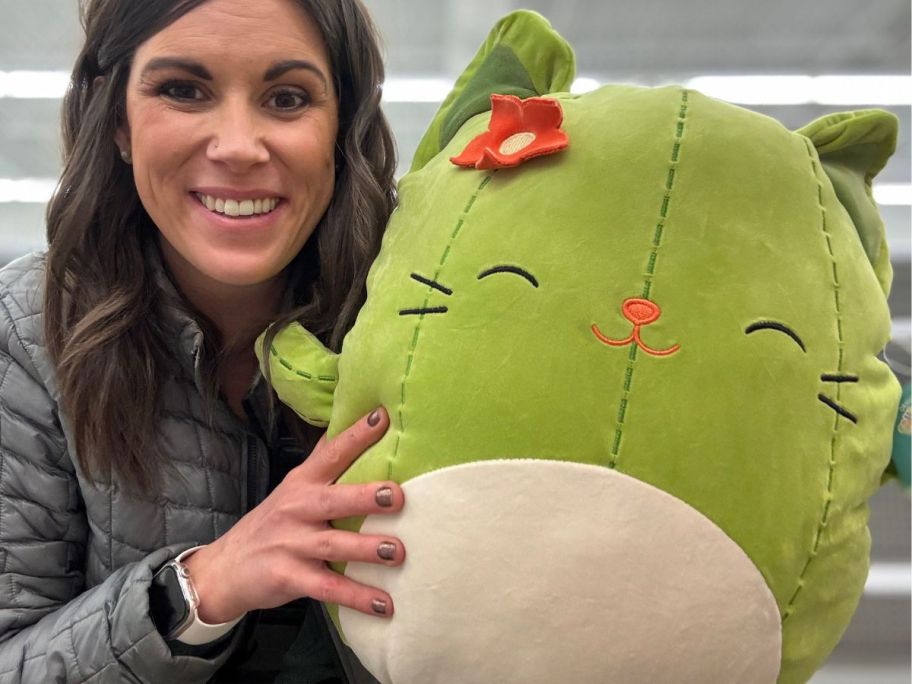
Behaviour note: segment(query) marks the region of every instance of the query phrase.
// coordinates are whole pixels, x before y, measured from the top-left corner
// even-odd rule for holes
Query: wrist
[[[201,645],[216,641],[229,633],[241,618],[243,613],[238,614],[234,619],[218,621],[208,621],[202,618],[198,610],[200,603],[193,576],[185,561],[203,547],[194,547],[183,552],[165,564],[154,574],[149,590],[149,605],[150,615],[157,630],[168,641],[177,641],[190,645]]]
[[[192,579],[197,596],[197,615],[204,623],[217,624],[235,621],[243,616],[247,612],[236,603],[230,590],[226,591],[226,579],[231,572],[212,572],[215,567],[213,550],[208,546],[201,546],[182,560]]]

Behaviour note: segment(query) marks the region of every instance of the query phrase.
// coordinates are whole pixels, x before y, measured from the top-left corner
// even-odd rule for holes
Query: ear
[[[898,126],[897,116],[881,110],[865,110],[828,115],[796,131],[810,139],[816,148],[824,170],[832,183],[837,196],[854,223],[867,256],[873,267],[884,293],[889,293],[892,276],[883,222],[872,194],[872,180],[883,168],[895,150]]]
[[[326,427],[329,423],[332,410],[334,392],[338,381],[338,355],[326,348],[317,338],[298,323],[292,323],[281,330],[275,337],[268,351],[264,347],[266,332],[257,339],[255,349],[261,371],[269,380],[281,401],[289,406],[305,421],[317,427]]]
[[[114,141],[121,152],[130,152],[131,147],[129,130],[126,124],[124,124],[116,130],[114,136]]]
[[[527,10],[519,10],[508,15],[496,24],[470,64],[457,80],[453,89],[445,100],[418,146],[412,162],[411,171],[420,169],[444,148],[463,124],[472,117],[490,109],[490,96],[495,93],[525,98],[569,90],[575,75],[575,55],[567,42],[555,31],[543,16]]]

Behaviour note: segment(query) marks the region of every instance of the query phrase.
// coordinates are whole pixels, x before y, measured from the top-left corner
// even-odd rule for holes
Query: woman
[[[64,106],[65,172],[48,212],[48,253],[22,258],[0,273],[0,682],[141,682],[274,681],[277,675],[297,682],[344,680],[319,604],[301,597],[340,603],[385,619],[394,611],[391,597],[328,571],[324,561],[403,562],[401,541],[336,531],[326,521],[340,517],[399,511],[404,497],[394,482],[344,488],[331,483],[387,429],[388,417],[380,408],[334,440],[321,440],[303,463],[294,433],[312,447],[316,439],[276,412],[256,368],[252,340],[266,325],[299,319],[337,348],[364,298],[364,279],[393,203],[394,148],[378,103],[382,68],[371,24],[358,0],[88,0],[83,9],[86,38]]]

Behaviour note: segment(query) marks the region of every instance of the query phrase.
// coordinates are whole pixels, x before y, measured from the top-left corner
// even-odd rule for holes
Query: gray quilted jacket
[[[269,473],[264,443],[222,406],[207,424],[198,369],[203,336],[196,324],[175,306],[170,314],[180,369],[164,390],[166,411],[160,428],[172,467],[166,470],[161,491],[132,496],[116,485],[97,486],[87,479],[73,456],[71,427],[58,409],[58,394],[53,369],[43,344],[42,321],[43,255],[30,255],[0,269],[0,684],[59,682],[206,682],[224,661],[233,644],[212,659],[174,654],[156,630],[148,614],[148,587],[154,570],[184,549],[211,541],[229,529],[249,506],[264,495]]]

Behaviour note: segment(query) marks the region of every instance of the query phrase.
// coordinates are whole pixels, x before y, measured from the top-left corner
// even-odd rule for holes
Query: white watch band
[[[199,599],[192,581],[189,571],[182,561],[203,546],[196,546],[179,554],[172,562],[177,566],[179,581],[187,586],[188,591],[184,593],[190,596],[189,609],[193,620],[180,633],[175,636],[176,640],[189,645],[200,645],[212,642],[228,633],[246,614],[242,615],[235,619],[227,622],[216,624],[209,624],[202,621],[198,614]]]

